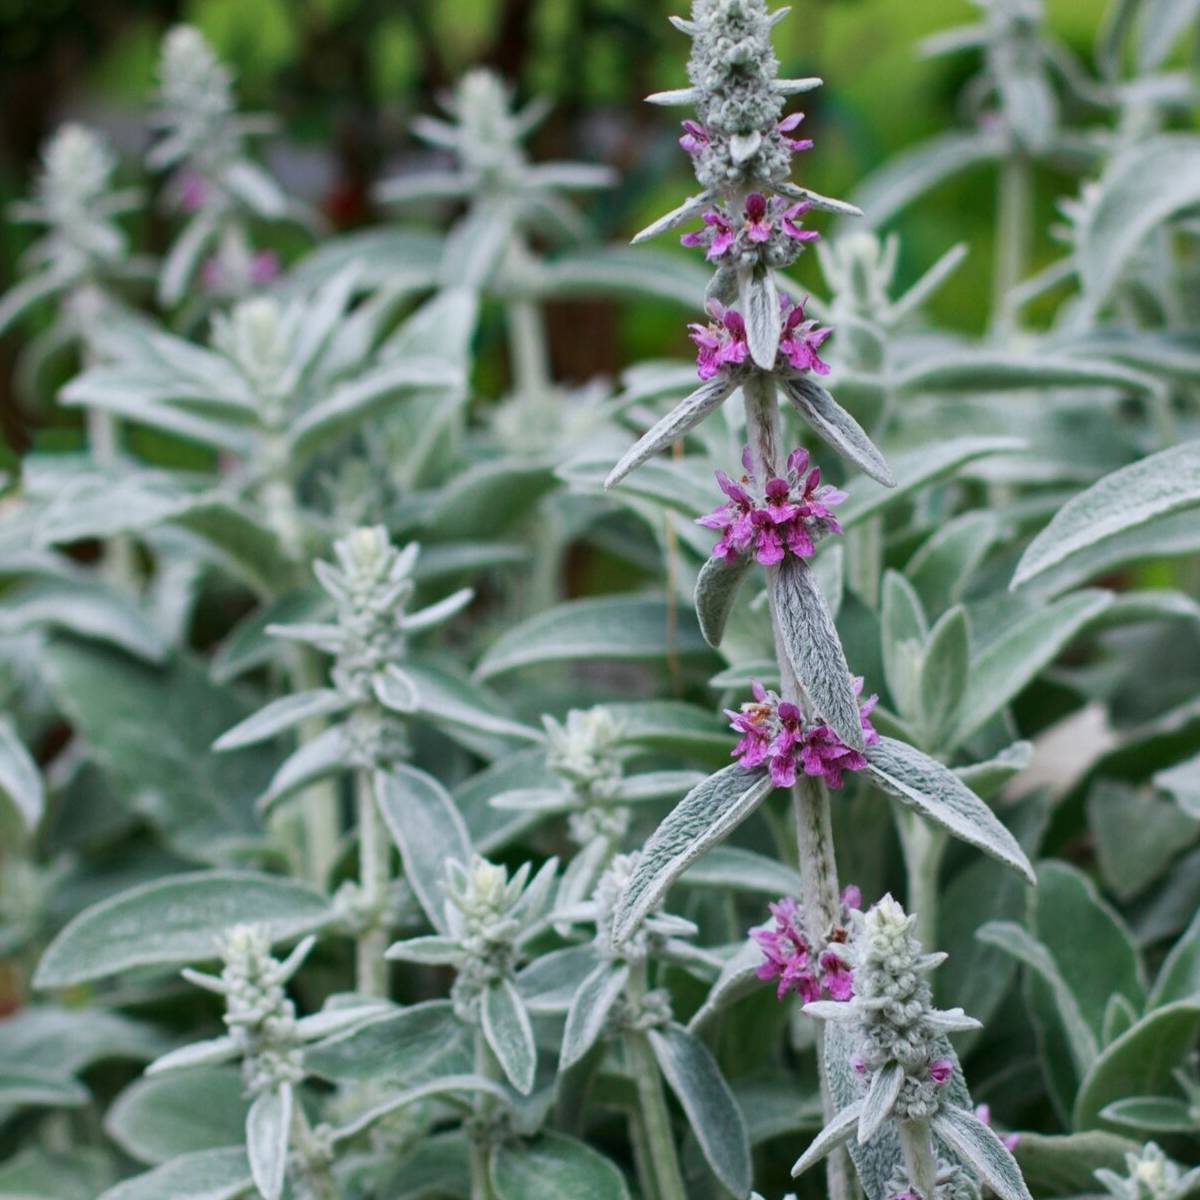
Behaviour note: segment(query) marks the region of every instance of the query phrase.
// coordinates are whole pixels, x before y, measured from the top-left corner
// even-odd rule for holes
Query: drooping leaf
[[[570,1006],[563,1035],[560,1063],[560,1069],[565,1070],[581,1059],[592,1047],[603,1030],[605,1022],[627,983],[629,975],[629,965],[604,961],[597,965],[581,983]]]
[[[1030,1194],[1015,1160],[994,1131],[982,1123],[975,1114],[947,1103],[934,1118],[932,1124],[934,1132],[954,1151],[1001,1200],[1031,1200]]]
[[[748,1139],[742,1114],[711,1053],[705,1045],[681,1026],[673,1023],[659,1029],[651,1029],[647,1035],[663,1076],[680,1102],[708,1163],[722,1185],[736,1196],[746,1196],[751,1186],[751,1164]]]
[[[99,1200],[233,1200],[244,1195],[254,1186],[246,1150],[240,1146],[207,1150],[181,1156],[150,1171],[118,1184],[103,1193]]]
[[[742,583],[754,562],[749,554],[740,556],[731,562],[724,557],[712,556],[705,560],[697,576],[694,602],[701,633],[707,643],[714,648],[719,647],[727,621],[735,603]]]
[[[580,1141],[547,1130],[531,1141],[504,1141],[494,1149],[490,1165],[491,1181],[498,1200],[577,1200],[629,1200],[629,1192],[619,1169],[608,1159]]]
[[[481,1006],[482,1028],[488,1044],[509,1081],[520,1092],[526,1095],[532,1090],[537,1061],[537,1051],[528,1014],[518,991],[508,979],[502,979],[489,985],[483,993]]]
[[[1200,442],[1187,442],[1152,455],[1108,475],[1064,505],[1024,553],[1013,578],[1013,586],[1024,585],[1066,559],[1107,539],[1146,525],[1150,521],[1200,504]]]
[[[283,878],[245,872],[213,871],[174,875],[126,890],[81,912],[55,937],[41,958],[33,981],[37,988],[62,987],[148,965],[167,967],[217,959],[217,939],[233,925],[250,922],[261,924],[272,941],[288,941],[323,925],[334,917],[326,899],[305,885]]]
[[[374,783],[377,803],[403,861],[405,877],[416,894],[434,929],[444,930],[445,925],[443,884],[447,862],[469,863],[471,853],[469,834],[450,795],[440,783],[427,773],[406,764],[394,763],[388,769],[375,772]]]
[[[884,736],[877,744],[867,747],[868,773],[877,784],[922,815],[966,843],[973,846],[1015,870],[1032,884],[1036,881],[1032,866],[1014,837],[995,815],[952,771],[905,743]]]
[[[0,791],[8,797],[26,831],[33,832],[41,821],[45,803],[45,792],[40,770],[7,718],[0,718]]]
[[[857,697],[853,689],[850,672],[835,624],[811,571],[801,559],[789,555],[778,568],[777,619],[785,650],[793,670],[811,699],[815,710],[848,746],[863,747],[863,735]]]
[[[665,894],[673,882],[708,849],[721,841],[756,809],[774,786],[766,772],[748,772],[738,764],[732,764],[712,775],[694,788],[659,826],[643,848],[634,871],[624,890],[614,923],[614,939],[620,942],[631,934],[642,919]]]
[[[254,1183],[265,1200],[280,1200],[284,1187],[292,1116],[293,1094],[291,1085],[285,1083],[275,1089],[261,1093],[251,1105],[246,1124],[246,1149]]]

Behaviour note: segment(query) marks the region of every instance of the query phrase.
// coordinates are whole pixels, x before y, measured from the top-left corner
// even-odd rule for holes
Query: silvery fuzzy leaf
[[[618,945],[631,934],[642,919],[661,899],[675,880],[708,849],[717,844],[753,812],[774,787],[766,772],[749,772],[737,764],[731,764],[696,786],[664,820],[644,846],[634,871],[623,892],[614,922],[613,939]]]
[[[634,236],[631,244],[637,245],[678,227],[699,215],[713,201],[713,193],[707,190],[689,198],[676,208],[657,220]]]
[[[406,1086],[415,1086],[449,1075],[465,1075],[473,1071],[472,1030],[455,1016],[452,1002],[438,999],[371,1017],[352,1028],[305,1049],[304,1062],[306,1072],[332,1082],[403,1080]]]
[[[375,697],[382,706],[390,711],[406,715],[414,713],[417,709],[419,700],[416,684],[407,672],[395,664],[391,664],[383,671],[372,678],[372,691]]]
[[[863,1101],[858,1123],[857,1142],[863,1146],[873,1139],[882,1125],[891,1115],[905,1080],[905,1070],[900,1063],[893,1061],[886,1064],[874,1073],[866,1096]]]
[[[1022,357],[990,350],[986,348],[930,358],[902,370],[893,380],[893,386],[902,394],[907,395],[1040,389],[1052,387],[1079,388],[1111,387],[1140,394],[1154,394],[1162,391],[1162,384],[1154,376],[1116,362],[1043,353]]]
[[[955,773],[977,795],[986,801],[1010,780],[1028,766],[1033,756],[1033,743],[1026,741],[1017,741],[988,760],[955,769]]]
[[[385,361],[406,357],[435,358],[463,368],[469,365],[471,342],[477,326],[480,300],[477,290],[456,286],[443,288],[414,311],[380,346],[380,360]]]
[[[530,186],[562,190],[592,190],[613,187],[619,178],[613,168],[606,165],[578,162],[564,162],[544,161],[528,166],[523,177]]]
[[[438,171],[431,170],[406,172],[377,183],[371,191],[376,202],[383,205],[394,204],[424,203],[441,200],[457,200],[467,197],[473,189],[473,182],[466,176],[454,171]]]
[[[1169,794],[1186,815],[1195,818],[1200,818],[1200,755],[1196,755],[1169,768],[1158,772],[1152,777],[1155,787]]]
[[[562,789],[533,787],[513,789],[492,796],[488,802],[495,808],[517,811],[555,814],[570,811],[575,805],[574,797],[569,791]]]
[[[456,1097],[458,1104],[465,1107],[465,1095],[485,1094],[507,1107],[511,1107],[511,1095],[500,1083],[473,1073],[442,1077],[405,1089],[367,1110],[348,1123],[332,1130],[332,1139],[335,1144],[360,1135],[384,1117],[423,1100],[446,1096]]]
[[[503,703],[486,690],[426,663],[406,663],[404,670],[416,684],[418,696],[417,711],[435,723],[447,726],[447,731],[456,736],[467,730],[499,738],[539,744],[544,740],[541,731],[510,718],[501,711]]]
[[[1133,142],[1111,161],[1100,182],[1097,202],[1089,204],[1077,236],[1076,262],[1084,288],[1083,319],[1093,318],[1106,301],[1150,233],[1165,222],[1175,218],[1200,203],[1200,137],[1181,133],[1165,133]],[[1146,179],[1161,179],[1162,185],[1147,192]]]
[[[278,183],[261,167],[246,159],[237,159],[222,172],[222,181],[232,194],[258,216],[268,219],[280,219],[287,215],[289,208],[288,197]]]
[[[213,744],[213,749],[219,751],[233,750],[268,740],[281,733],[313,718],[344,711],[351,706],[351,701],[336,691],[329,689],[317,689],[283,696],[269,703],[257,712],[223,734]]]
[[[926,611],[936,616],[961,599],[974,574],[1000,536],[1001,522],[995,514],[985,511],[975,511],[961,514],[939,525],[924,544],[912,555],[904,569],[904,574],[921,600]]]
[[[760,266],[753,269],[740,270],[738,276],[740,309],[744,318],[749,349],[753,361],[765,371],[772,370],[776,361],[782,329],[782,312],[773,271],[769,267]]]
[[[947,768],[905,743],[882,737],[877,744],[867,747],[868,773],[875,783],[957,838],[979,849],[1014,869],[1031,884],[1036,884],[1036,876],[1025,854],[1013,836],[989,808]]]
[[[1103,617],[1113,604],[1113,594],[1093,589],[1072,593],[1048,605],[1033,605],[1017,619],[1007,624],[971,661],[966,690],[947,744],[960,745],[1006,705],[1076,637]]]
[[[358,263],[362,272],[358,285],[364,289],[381,288],[398,297],[435,288],[442,254],[442,237],[429,232],[391,226],[340,234],[325,240],[301,258],[274,287],[288,295],[293,288],[303,295],[309,294],[349,265]]]
[[[982,1028],[982,1023],[974,1018],[966,1015],[960,1007],[947,1010],[931,1010],[928,1015],[928,1019],[933,1028],[944,1033],[977,1031]]]
[[[809,377],[802,375],[782,380],[783,392],[818,436],[842,456],[885,487],[894,486],[895,481],[885,459],[852,415],[840,406],[831,394]]]
[[[1147,0],[1141,22],[1136,58],[1139,70],[1144,73],[1160,66],[1168,56],[1176,43],[1200,17],[1200,4],[1195,0]]]
[[[898,212],[947,178],[977,163],[1000,158],[1006,151],[1006,137],[996,131],[972,131],[964,133],[954,132],[935,136],[887,159],[884,164],[860,181],[853,194],[854,202],[860,206],[872,228],[882,227]]]
[[[333,1036],[351,1030],[368,1021],[395,1011],[395,1006],[386,1000],[367,1003],[330,1003],[321,1011],[299,1018],[296,1023],[296,1035],[303,1043]]]
[[[946,1103],[932,1122],[933,1130],[978,1176],[1001,1200],[1031,1200],[1030,1194],[1015,1160],[997,1135],[971,1112]]]
[[[722,1185],[736,1196],[746,1196],[750,1189],[752,1168],[748,1139],[742,1113],[712,1054],[703,1043],[678,1024],[672,1023],[664,1027],[649,1030],[646,1035],[665,1079],[679,1101],[708,1164]]]
[[[432,935],[407,939],[395,943],[387,949],[386,956],[389,960],[431,965],[458,965],[463,962],[464,952],[460,942],[454,938],[438,935]]]
[[[800,874],[791,867],[768,856],[739,846],[721,845],[714,848],[693,864],[681,878],[680,885],[718,888],[736,891],[749,891],[769,895],[798,895],[803,890]]]
[[[791,1173],[794,1178],[806,1171],[853,1137],[862,1113],[864,1102],[859,1101],[840,1110],[813,1141],[805,1152],[792,1167]]]
[[[762,133],[757,130],[753,130],[748,133],[734,133],[729,138],[729,150],[731,159],[734,164],[741,164],[746,162],[758,152],[762,144]]]
[[[183,1073],[136,1080],[120,1093],[105,1114],[104,1131],[133,1160],[151,1165],[173,1161],[181,1156],[242,1144],[245,1136],[245,1122],[250,1103],[244,1097],[240,1072],[236,1067],[196,1068]]]
[[[774,191],[792,200],[805,202],[820,211],[826,211],[843,216],[862,217],[864,213],[856,204],[828,197],[789,181],[770,185]]]
[[[656,92],[646,97],[645,102],[653,105],[670,107],[679,106],[692,106],[700,94],[693,86]]]
[[[585,1056],[602,1034],[609,1015],[628,982],[630,969],[628,965],[605,960],[598,964],[579,986],[568,1012],[563,1035],[559,1070],[566,1070]]]
[[[929,635],[928,626],[922,603],[915,590],[902,574],[890,569],[885,572],[882,585],[881,620],[881,637],[884,677],[889,693],[901,716],[911,719],[917,709],[917,692],[925,643]]]
[[[444,623],[452,618],[468,606],[475,596],[473,588],[465,587],[437,602],[411,614],[406,614],[403,619],[403,628],[406,633],[419,633]]]
[[[924,647],[916,693],[919,724],[925,736],[925,744],[939,748],[946,732],[956,719],[967,688],[970,644],[970,632],[965,608],[956,606],[945,613],[934,626]]]
[[[849,499],[838,511],[838,519],[845,529],[849,529],[895,502],[979,459],[994,455],[1014,453],[1027,449],[1027,443],[1018,438],[965,436],[944,439],[926,447],[893,456],[890,463],[896,483],[890,490],[876,483],[864,480],[857,481]]]
[[[822,86],[824,81],[819,77],[804,77],[791,79],[778,78],[771,81],[772,90],[781,95],[794,95],[806,93]]]
[[[1036,70],[1014,70],[1000,73],[997,83],[1006,122],[1015,132],[1022,145],[1033,155],[1041,155],[1047,152],[1053,143],[1058,121],[1058,103],[1054,91],[1045,75]]]
[[[182,299],[211,242],[217,237],[219,226],[216,214],[203,209],[190,219],[172,244],[162,263],[158,287],[158,301],[166,309],[174,308]]]
[[[814,575],[803,560],[789,555],[778,568],[775,583],[777,590],[776,614],[783,645],[792,669],[811,700],[816,713],[825,720],[847,746],[861,749],[864,743],[858,704],[845,654],[832,617],[816,584]]]
[[[537,264],[531,271],[530,288],[540,298],[656,297],[691,309],[704,305],[709,274],[701,265],[676,254],[645,249],[633,250],[626,246],[585,246],[571,248]],[[685,389],[694,383],[695,374],[693,369],[688,371]]]
[[[583,981],[597,962],[592,945],[574,945],[540,955],[517,973],[515,981],[527,1009],[532,1015],[566,1014]]]
[[[917,281],[892,303],[888,317],[889,323],[896,324],[916,312],[937,290],[968,254],[970,247],[964,242],[957,244],[943,254]]]
[[[0,334],[4,331],[28,309],[43,299],[48,298],[69,285],[71,281],[56,271],[47,271],[26,278],[18,282],[0,297]]]
[[[731,562],[722,556],[710,556],[703,564],[697,576],[694,603],[701,632],[706,642],[714,648],[719,647],[726,623],[736,601],[741,584],[753,565],[753,558],[748,554],[743,554]]]
[[[1108,1122],[1149,1135],[1191,1134],[1195,1132],[1196,1122],[1186,1101],[1166,1096],[1141,1096],[1115,1101],[1104,1108],[1100,1115]]]
[[[482,1029],[488,1045],[498,1061],[505,1075],[514,1088],[523,1095],[528,1095],[533,1088],[537,1059],[537,1051],[530,1022],[522,1000],[513,983],[507,979],[501,979],[490,984],[483,993],[481,1007]]]
[[[449,794],[436,779],[414,767],[398,763],[374,774],[375,795],[380,811],[402,858],[405,876],[434,928],[444,933],[443,884],[446,863],[452,861],[466,864],[470,860],[471,848],[466,828]]]
[[[661,770],[641,773],[624,777],[616,783],[612,795],[614,801],[627,804],[651,802],[680,797],[697,784],[705,777],[703,773],[689,770]]]
[[[532,1141],[510,1140],[499,1143],[492,1152],[490,1167],[491,1185],[497,1200],[559,1200],[569,1197],[579,1200],[629,1200],[629,1193],[622,1172],[606,1157],[582,1142],[558,1133],[543,1131]]]
[[[666,602],[650,596],[618,595],[569,601],[525,620],[496,639],[476,667],[476,677],[486,680],[518,668],[552,662],[603,659],[634,661],[660,661],[672,653],[683,659],[710,654],[691,612],[675,605],[674,643],[668,644],[666,632],[672,619]]]
[[[75,1079],[41,1068],[6,1063],[0,1065],[0,1102],[8,1113],[17,1106],[60,1108],[85,1106],[91,1098],[87,1089]]]
[[[446,238],[439,278],[443,287],[464,287],[478,290],[486,286],[492,278],[508,245],[520,212],[512,201],[503,198],[477,202],[463,219],[457,223]]]
[[[257,807],[265,816],[280,802],[311,784],[335,774],[351,769],[347,759],[344,732],[338,725],[324,731],[315,738],[303,744],[284,761],[275,772],[265,792],[258,798]]]
[[[289,444],[292,453],[302,459],[307,458],[332,438],[344,433],[365,421],[399,393],[424,388],[455,390],[464,384],[464,376],[458,368],[437,358],[408,357],[402,360],[384,363],[335,388],[327,397],[301,415],[289,428]]]
[[[737,386],[736,382],[727,376],[720,375],[703,383],[650,429],[626,452],[612,469],[605,481],[605,488],[611,488],[632,471],[657,453],[683,438],[731,395]]]
[[[703,1003],[693,1016],[688,1025],[689,1032],[699,1033],[709,1021],[727,1007],[762,985],[757,973],[764,960],[761,948],[748,938],[724,964]]]
[[[274,1090],[260,1094],[251,1106],[246,1123],[246,1149],[254,1182],[264,1200],[280,1200],[284,1189],[292,1117],[293,1091],[290,1084],[284,1083]]]
[[[977,933],[979,940],[1004,950],[1033,971],[1046,983],[1053,995],[1058,1015],[1063,1025],[1076,1071],[1081,1077],[1096,1059],[1098,1052],[1097,1040],[1082,1014],[1078,1002],[1061,974],[1050,952],[1023,927],[1013,922],[994,920],[981,927]]]
[[[232,1036],[222,1036],[217,1038],[191,1043],[161,1056],[148,1065],[145,1070],[146,1076],[151,1077],[159,1074],[181,1069],[225,1064],[241,1056],[241,1047]]]
[[[27,832],[33,833],[42,819],[45,802],[45,790],[39,767],[21,741],[8,717],[0,717],[0,789],[9,799]]]
[[[1180,444],[1114,471],[1068,502],[1025,551],[1013,576],[1013,587],[1027,583],[1068,558],[1100,542],[1169,515],[1200,504],[1200,440]]]
[[[81,911],[57,934],[42,956],[33,980],[37,988],[61,987],[106,977],[146,965],[173,966],[218,958],[217,938],[238,923],[261,923],[272,942],[288,940],[325,925],[335,916],[325,897],[305,885],[279,877],[236,871],[208,871],[176,874],[123,891]]]
[[[254,1186],[246,1151],[241,1146],[206,1150],[180,1156],[150,1171],[119,1183],[102,1194],[99,1200],[234,1200],[247,1194]]]
[[[113,589],[102,581],[80,577],[58,578],[44,576],[16,584],[5,591],[0,606],[0,635],[9,635],[43,627],[60,630],[85,638],[108,643],[150,663],[162,663],[168,655],[168,648],[161,634],[132,598]]]

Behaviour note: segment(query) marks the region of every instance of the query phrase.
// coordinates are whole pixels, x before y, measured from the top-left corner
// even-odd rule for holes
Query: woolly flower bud
[[[74,123],[62,126],[47,143],[42,154],[42,171],[37,184],[38,194],[52,219],[67,221],[87,215],[87,209],[108,190],[116,165],[116,158],[110,146],[97,132]]]
[[[547,767],[572,785],[592,786],[620,777],[621,761],[617,752],[622,732],[620,725],[609,709],[599,706],[588,710],[571,710],[562,724],[549,716],[542,718],[547,737]]]
[[[191,26],[181,25],[170,30],[164,39],[159,68],[159,111],[156,122],[168,133],[175,144],[168,158],[172,161],[193,155],[210,160],[227,148],[233,133],[229,118],[234,109],[231,72],[219,59],[201,33]]]
[[[477,68],[466,73],[458,83],[449,106],[460,125],[455,145],[464,166],[497,185],[514,182],[525,160],[520,144],[521,130],[512,109],[512,91],[500,75],[486,68]]]
[[[1123,1178],[1114,1171],[1103,1169],[1095,1172],[1096,1177],[1117,1200],[1182,1200],[1200,1184],[1200,1168],[1188,1171],[1172,1160],[1154,1143],[1147,1143],[1140,1152],[1127,1154],[1125,1158],[1127,1175]]]
[[[246,377],[265,404],[279,403],[288,388],[291,347],[288,325],[277,301],[267,297],[256,297],[239,303],[227,314],[217,314],[213,319],[211,343],[216,350],[231,360]]]

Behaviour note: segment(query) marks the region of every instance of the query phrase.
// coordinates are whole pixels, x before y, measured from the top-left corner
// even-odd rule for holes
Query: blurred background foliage
[[[522,97],[544,93],[556,109],[531,146],[535,158],[571,157],[612,163],[622,175],[619,187],[592,200],[590,216],[600,238],[621,240],[675,202],[690,186],[689,162],[677,149],[675,115],[640,102],[649,91],[682,84],[687,42],[666,22],[679,0],[0,0],[0,204],[25,192],[40,142],[64,119],[77,118],[106,129],[135,171],[148,138],[144,115],[161,34],[176,21],[196,23],[236,71],[242,107],[273,112],[282,125],[270,153],[272,167],[289,188],[321,207],[335,227],[349,229],[381,218],[368,199],[370,182],[430,153],[407,133],[412,116],[435,108],[437,95],[470,66],[484,62],[504,72]],[[972,54],[921,60],[916,45],[925,34],[971,19],[974,7],[964,0],[799,0],[775,39],[786,76],[822,75],[827,86],[806,97],[807,131],[818,143],[801,168],[802,181],[827,194],[841,195],[891,154],[959,121],[955,99],[975,63]],[[951,327],[979,331],[987,309],[993,221],[993,173],[986,168],[961,174],[903,215],[902,281],[912,280],[955,241],[968,241],[972,256],[937,296],[932,315]],[[667,306],[635,303],[621,305],[563,305],[549,316],[556,370],[567,380],[614,373],[639,359],[684,351],[684,325]],[[71,439],[71,415],[23,411],[10,387],[19,331],[0,341],[0,419],[10,453]],[[1049,0],[1050,29],[1087,60],[1105,0]],[[0,243],[0,291],[9,286],[26,232],[5,225]],[[1058,194],[1074,186],[1043,175],[1039,180],[1040,228],[1049,224]],[[501,332],[482,330],[480,387],[489,392],[487,343]],[[801,263],[801,282],[818,286],[815,259]],[[161,249],[163,230],[142,230],[146,248]],[[1038,247],[1038,263],[1055,255],[1047,241]]]

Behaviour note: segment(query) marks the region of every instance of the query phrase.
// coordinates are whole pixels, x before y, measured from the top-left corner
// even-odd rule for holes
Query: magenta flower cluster
[[[854,995],[853,974],[840,943],[833,943],[815,957],[799,925],[800,915],[795,899],[785,897],[768,905],[774,924],[752,929],[749,934],[765,955],[756,971],[757,977],[763,981],[777,980],[776,995],[781,1001],[790,993],[798,994],[806,1004],[820,999],[823,993],[838,1001],[848,1000]],[[849,887],[842,894],[843,910],[861,906],[861,894],[857,888]]]
[[[712,135],[707,128],[695,120],[687,119],[682,122],[683,134],[679,139],[679,144],[689,155],[696,157],[712,144]],[[804,113],[797,112],[784,117],[775,127],[783,142],[792,153],[812,149],[813,143],[812,139],[799,139],[788,136],[797,128],[804,119]]]
[[[832,728],[820,721],[806,721],[800,708],[765,689],[759,681],[752,683],[753,701],[742,705],[740,711],[726,710],[733,729],[742,735],[731,753],[747,771],[766,766],[776,787],[790,787],[799,773],[823,779],[831,788],[841,789],[845,771],[859,771],[868,765],[866,756],[845,744]],[[875,744],[880,738],[868,718],[879,697],[873,695],[859,705],[861,725],[866,745]],[[863,681],[861,677],[853,681],[856,695],[862,694]]]
[[[689,336],[697,347],[697,374],[704,381],[745,364],[749,354],[745,323],[741,314],[713,299],[708,302],[706,309],[710,319],[707,324],[693,323],[689,325]],[[795,303],[788,296],[780,294],[780,303],[784,318],[776,367],[777,371],[789,366],[792,372],[810,371],[819,375],[828,375],[830,366],[819,358],[818,350],[832,332],[831,327],[819,327],[817,320],[805,319],[804,302]]]
[[[786,266],[804,244],[818,239],[820,235],[815,231],[804,229],[796,219],[809,211],[812,205],[804,201],[792,203],[778,197],[769,198],[756,192],[747,196],[740,222],[722,207],[708,208],[702,215],[703,229],[682,234],[681,243],[689,247],[704,247],[709,262],[740,261],[744,259],[751,263],[766,251],[773,250],[771,257],[780,259],[770,265]]]
[[[726,503],[696,520],[699,525],[719,531],[721,536],[713,549],[713,556],[732,562],[751,549],[758,563],[769,566],[781,562],[788,552],[804,560],[813,556],[817,539],[843,531],[831,509],[845,500],[847,494],[831,485],[822,485],[819,467],[809,468],[809,453],[801,447],[788,455],[785,477],[770,477],[761,496],[757,495],[747,447],[741,456],[746,473],[738,483],[721,471],[716,472],[717,483],[727,498]]]

